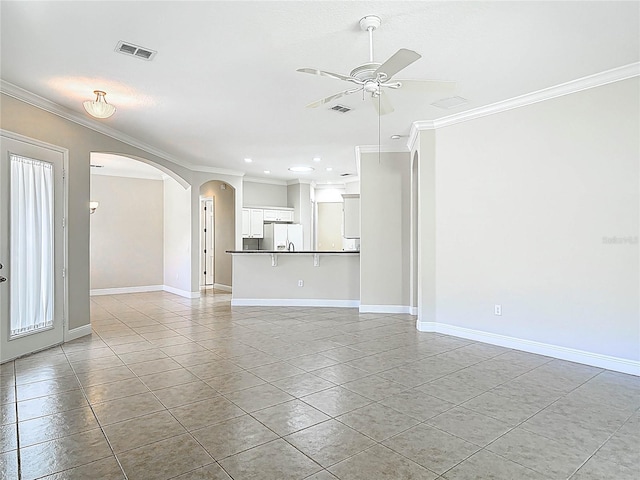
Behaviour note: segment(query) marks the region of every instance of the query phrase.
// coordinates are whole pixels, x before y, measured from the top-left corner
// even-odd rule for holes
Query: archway
[[[220,180],[211,180],[202,184],[199,189],[200,201],[200,224],[199,228],[200,236],[199,262],[201,291],[210,288],[231,292],[232,287],[232,257],[224,252],[228,250],[234,250],[236,243],[236,189],[228,183]],[[204,207],[214,209],[205,211]],[[211,228],[213,232],[205,231]]]
[[[91,295],[143,292],[163,290],[187,296],[190,291],[190,257],[188,249],[190,242],[190,188],[187,181],[173,172],[151,161],[130,155],[110,152],[91,152],[91,200],[98,202],[98,207],[90,218],[90,275]]]

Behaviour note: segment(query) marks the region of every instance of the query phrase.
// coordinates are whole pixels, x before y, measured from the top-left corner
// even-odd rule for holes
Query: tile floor
[[[416,332],[413,317],[403,315],[359,314],[353,309],[309,308],[230,308],[229,295],[210,293],[198,300],[188,300],[165,293],[92,297],[93,335],[1,366],[0,478],[5,479],[258,479],[372,480],[381,479],[572,479],[640,479],[640,378],[443,335]]]

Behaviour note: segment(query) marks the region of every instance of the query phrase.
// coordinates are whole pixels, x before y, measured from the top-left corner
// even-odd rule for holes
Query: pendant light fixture
[[[106,94],[104,91],[96,90],[95,89],[94,94],[96,94],[96,101],[91,101],[89,100],[82,103],[86,111],[91,115],[96,118],[103,119],[109,117],[115,113],[116,109],[113,105],[107,103],[105,98]]]

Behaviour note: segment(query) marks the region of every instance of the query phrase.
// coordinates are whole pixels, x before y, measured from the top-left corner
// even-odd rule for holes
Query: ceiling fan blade
[[[396,81],[401,83],[401,90],[429,92],[433,92],[439,94],[453,92],[456,88],[456,82],[452,81],[419,80],[409,80],[405,79],[401,80],[397,79]]]
[[[400,49],[380,66],[376,69],[375,74],[383,73],[386,75],[385,82],[398,72],[421,58],[421,55],[414,51],[406,49]]]
[[[376,110],[379,115],[385,115],[394,112],[394,109],[388,96],[382,90],[379,95],[375,97],[372,97],[372,102]]]
[[[354,93],[357,91],[361,90],[361,87],[356,89],[352,89],[343,91],[325,98],[321,99],[306,105],[307,108],[315,108],[319,106],[330,102],[340,97]]]
[[[324,71],[318,69],[312,68],[302,68],[295,70],[302,73],[308,73],[310,74],[324,76],[341,80],[350,81],[351,77],[344,75],[336,73]]]

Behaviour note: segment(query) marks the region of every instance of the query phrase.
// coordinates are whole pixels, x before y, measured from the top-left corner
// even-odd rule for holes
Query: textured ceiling
[[[392,1],[376,2],[318,1],[148,2],[144,1],[30,2],[1,1],[1,79],[84,115],[81,102],[92,97],[93,89],[103,89],[118,111],[103,123],[188,163],[241,171],[255,177],[266,177],[263,170],[271,170],[270,178],[289,179],[301,177],[286,170],[290,165],[311,164],[317,169],[306,177],[320,182],[340,180],[339,173],[355,171],[354,146],[377,144],[379,131],[383,147],[404,148],[405,140],[389,140],[391,134],[407,135],[413,121],[433,120],[639,61],[640,4],[636,2],[460,2]],[[401,47],[417,51],[424,57],[399,74],[398,78],[455,80],[456,93],[470,102],[447,111],[429,105],[440,97],[399,90],[388,93],[396,111],[379,119],[372,105],[357,94],[313,110],[304,105],[350,87],[343,81],[295,72],[299,67],[314,67],[344,74],[368,59],[368,35],[359,29],[358,20],[369,13],[382,17],[382,25],[374,34],[374,58],[381,63]],[[156,58],[150,63],[114,52],[120,39],[158,51]],[[342,115],[328,109],[338,102],[354,109]],[[311,161],[316,155],[323,159],[318,164]],[[255,160],[246,165],[244,157]]]

